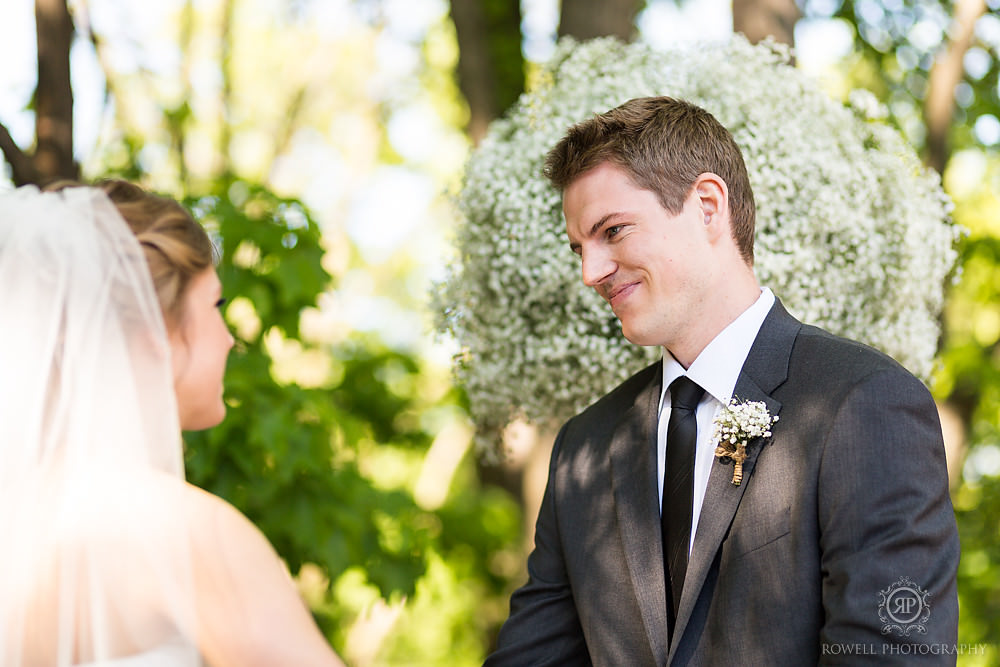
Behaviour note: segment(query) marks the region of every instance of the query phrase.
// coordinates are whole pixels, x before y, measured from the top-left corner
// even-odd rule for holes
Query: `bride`
[[[203,230],[180,205],[119,180],[93,187],[66,187],[50,193],[28,186],[0,194],[0,536],[0,666],[45,666],[94,665],[148,667],[163,665],[341,665],[316,626],[277,555],[261,533],[232,506],[184,481],[180,430],[212,427],[223,418],[222,377],[232,338],[218,309],[224,301],[213,264],[213,246]]]

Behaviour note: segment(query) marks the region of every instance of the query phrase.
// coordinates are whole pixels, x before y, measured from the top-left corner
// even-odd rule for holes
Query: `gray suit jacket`
[[[553,449],[548,482],[536,526],[535,547],[528,561],[529,582],[511,596],[511,614],[486,665],[657,665],[955,664],[958,607],[955,581],[960,547],[948,488],[943,443],[935,406],[926,388],[893,360],[867,347],[797,322],[777,302],[763,325],[740,374],[734,394],[742,400],[766,402],[771,415],[780,415],[770,437],[750,443],[741,486],[732,485],[732,465],[714,461],[692,551],[673,639],[668,643],[656,472],[656,420],[662,379],[659,362],[643,370],[562,426]]]

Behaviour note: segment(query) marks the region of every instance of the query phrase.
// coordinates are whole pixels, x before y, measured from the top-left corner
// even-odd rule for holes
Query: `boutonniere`
[[[771,416],[764,402],[740,401],[734,396],[727,405],[723,407],[715,417],[713,437],[716,443],[715,456],[723,463],[734,462],[732,484],[737,486],[741,485],[743,474],[743,462],[747,459],[746,448],[748,443],[755,438],[771,436],[770,426],[778,420],[778,416]]]

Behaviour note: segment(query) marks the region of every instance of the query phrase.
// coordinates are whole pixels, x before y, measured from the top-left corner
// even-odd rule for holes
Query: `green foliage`
[[[1000,412],[1000,368],[997,363],[1000,358],[1000,276],[996,268],[1000,263],[1000,239],[986,236],[968,238],[961,246],[961,281],[951,289],[946,310],[947,322],[947,344],[942,353],[942,366],[937,377],[936,390],[958,407],[972,428],[974,441],[997,441],[1000,435],[997,417]]]
[[[398,624],[384,642],[391,664],[474,664],[482,660],[491,630],[503,619],[511,569],[496,565],[515,561],[520,514],[507,494],[480,490],[472,461],[467,459],[452,478],[450,492],[441,508],[425,509],[416,502],[413,487],[441,422],[462,414],[457,391],[428,388],[427,371],[416,357],[383,347],[375,339],[351,337],[334,347],[301,341],[300,316],[332,282],[323,268],[319,229],[307,210],[296,200],[281,198],[265,188],[237,181],[211,195],[189,199],[186,203],[217,239],[221,249],[219,268],[225,295],[232,300],[227,318],[252,322],[235,322],[236,345],[230,357],[226,379],[227,418],[218,428],[185,435],[188,480],[229,500],[259,526],[295,574],[314,565],[322,573],[322,587],[312,604],[317,621],[339,649],[348,643],[351,625],[373,600],[408,601]],[[312,387],[279,380],[271,350],[276,340],[289,341],[328,360],[328,372]],[[252,304],[252,313],[237,311],[239,301]]]
[[[959,414],[968,428],[968,448],[963,477],[953,496],[962,549],[959,577],[960,619],[959,642],[991,644],[985,655],[961,656],[959,665],[967,666],[1000,666],[1000,494],[1000,432],[1000,251],[1000,240],[979,223],[990,209],[979,210],[974,196],[959,202],[955,216],[973,230],[961,247],[961,281],[951,288],[946,309],[946,336],[935,388]]]
[[[969,660],[964,664],[991,665],[1000,664],[1000,591],[1000,544],[997,539],[1000,523],[1000,478],[988,477],[975,482],[966,482],[954,495],[956,514],[959,523],[962,548],[962,557],[959,570],[960,612],[959,638],[962,643],[991,645],[982,660]]]
[[[306,562],[316,563],[331,577],[355,565],[362,566],[384,595],[398,590],[410,595],[423,568],[419,555],[427,546],[428,532],[414,516],[421,512],[405,493],[380,491],[358,471],[355,444],[366,437],[385,442],[394,438],[393,421],[407,406],[379,377],[380,369],[400,367],[416,373],[413,361],[397,353],[357,345],[338,351],[346,371],[337,387],[314,389],[276,382],[271,375],[273,361],[264,342],[273,328],[290,338],[299,338],[299,312],[312,305],[331,279],[321,266],[320,230],[300,203],[275,196],[263,188],[234,182],[222,196],[204,197],[188,202],[197,217],[222,238],[222,254],[219,268],[226,295],[248,298],[264,334],[239,340],[228,365],[226,395],[230,413],[222,425],[212,430],[187,436],[187,469],[190,480],[225,498],[241,509],[264,531],[295,573]],[[404,440],[428,442],[428,434],[401,433]]]
[[[509,586],[512,574],[520,574],[519,566],[523,557],[518,548],[520,513],[511,497],[499,489],[480,486],[476,480],[475,458],[467,454],[448,502],[436,513],[440,523],[439,539],[424,555],[425,573],[417,582],[415,594],[408,599],[392,632],[385,640],[374,665],[463,667],[482,664],[488,641],[507,615]],[[341,600],[347,598],[345,577],[338,592]],[[320,606],[321,611],[336,609],[336,603],[329,597],[326,607]]]
[[[831,15],[846,20],[854,28],[856,52],[861,57],[855,73],[865,80],[857,82],[872,90],[888,103],[894,119],[916,145],[923,142],[922,106],[927,90],[931,68],[950,29],[954,13],[960,4],[938,0],[909,0],[905,2],[881,3],[864,1],[834,3],[806,0],[802,4],[806,17],[824,16],[834,8]],[[958,106],[950,131],[950,140],[958,147],[974,146],[979,142],[972,129],[978,119],[985,115],[997,116],[1000,99],[996,84],[1000,66],[996,53],[1000,19],[997,15],[998,2],[991,0],[985,17],[981,18],[966,63],[962,78],[955,91],[955,100]]]

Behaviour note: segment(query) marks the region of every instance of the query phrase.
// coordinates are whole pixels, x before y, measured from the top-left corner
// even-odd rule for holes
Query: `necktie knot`
[[[696,383],[686,376],[678,376],[669,386],[672,408],[691,411],[695,411],[704,393],[704,389]]]

